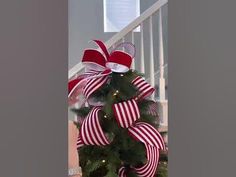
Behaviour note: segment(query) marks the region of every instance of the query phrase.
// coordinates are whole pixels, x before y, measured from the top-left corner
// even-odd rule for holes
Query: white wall
[[[106,41],[115,34],[113,33],[104,33],[103,24],[103,0],[69,0],[69,61],[68,66],[69,64],[69,69],[71,68],[80,61],[83,53],[83,50],[88,47],[91,47],[91,44],[88,44],[88,41],[92,39],[100,39]],[[151,6],[151,5],[158,0],[140,0],[140,7],[141,13]],[[145,50],[148,50],[149,40],[148,35],[148,28],[146,33],[144,37]],[[156,31],[156,36],[154,33],[154,39],[158,38],[157,37],[158,31],[158,24],[156,19],[153,25],[154,31]],[[135,34],[136,47],[139,48],[139,38],[140,32]],[[164,23],[168,22],[167,21],[167,8],[163,8],[163,14],[165,17]],[[167,33],[167,27],[168,26],[164,25],[164,32]],[[139,53],[137,53],[136,61],[138,64]],[[155,56],[158,56],[158,50],[154,50],[155,52]],[[165,36],[165,45],[167,45],[167,39]],[[167,51],[165,51],[166,57],[167,59]],[[145,58],[149,57],[146,53]],[[156,41],[158,40],[153,40]]]
[[[83,51],[86,47],[91,47],[91,43],[89,46],[88,41],[92,39],[98,39],[105,40],[105,41],[111,37],[114,33],[104,33],[103,28],[103,0],[69,0],[69,68],[73,67],[73,66],[79,62]]]

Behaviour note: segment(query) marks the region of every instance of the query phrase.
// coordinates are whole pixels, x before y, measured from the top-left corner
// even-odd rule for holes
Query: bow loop
[[[84,93],[87,99],[90,95],[108,81],[108,75],[112,73],[113,72],[123,73],[128,72],[131,66],[133,58],[134,53],[130,55],[127,53],[123,51],[117,50],[112,51],[110,55],[108,51],[108,50],[103,42],[99,40],[92,40],[100,47],[101,51],[93,49],[89,49],[85,50],[83,55],[82,62],[85,66],[87,71],[91,71],[96,74],[93,75],[93,76],[86,78],[88,82],[84,89],[83,93]],[[122,47],[129,46],[126,44]],[[132,47],[134,48],[133,44]]]
[[[122,51],[116,51],[112,52],[106,63],[106,67],[110,68],[113,72],[124,73],[128,71],[129,71],[130,68],[132,63],[132,58],[129,54]]]
[[[87,70],[89,70],[104,71],[106,68],[106,60],[104,56],[98,51],[94,49],[88,49],[86,50],[85,50],[83,55],[82,62],[85,66]]]
[[[84,51],[84,55],[83,56],[82,61],[85,65],[88,70],[92,70],[103,71],[107,69],[109,69],[113,71],[114,72],[122,73],[126,72],[130,69],[134,55],[135,48],[134,47],[135,46],[124,43],[121,43],[124,48],[126,47],[124,46],[129,46],[129,48],[133,48],[133,49],[130,55],[129,53],[123,51],[117,50],[112,51],[109,55],[108,50],[103,42],[99,40],[93,40],[99,47],[102,51],[103,53],[97,50],[93,49],[88,49]],[[130,49],[128,50],[131,51]]]

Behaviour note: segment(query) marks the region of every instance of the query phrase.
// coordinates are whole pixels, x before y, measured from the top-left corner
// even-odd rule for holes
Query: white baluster
[[[125,41],[125,37],[122,38],[122,43],[126,42]],[[125,51],[125,47],[123,45],[122,50]]]
[[[140,63],[140,69],[141,73],[145,73],[144,57],[144,41],[143,26],[143,21],[140,26],[141,33],[141,37],[140,46],[141,53],[140,60],[141,58]]]
[[[164,52],[163,41],[162,24],[162,17],[161,8],[159,11],[159,66],[160,72],[159,85],[160,83],[159,88],[159,96],[160,100],[165,100],[165,82],[163,82],[164,76]]]
[[[150,82],[151,86],[153,86],[154,88],[155,84],[155,82],[154,75],[155,77],[154,66],[154,60],[153,45],[153,27],[152,16],[150,16],[149,21],[149,25],[150,41],[150,64],[149,62],[150,66],[149,64],[150,76]],[[154,92],[151,97],[153,100],[155,96]]]
[[[134,46],[134,31],[132,29],[131,34],[131,42]],[[134,69],[135,69],[135,58],[133,58],[132,64],[131,68]]]
[[[160,71],[159,86],[159,94],[160,112],[160,116],[162,120],[161,124],[164,126],[167,126],[168,122],[168,105],[167,101],[165,97],[165,86],[164,69],[164,51],[163,40],[162,23],[162,16],[161,7],[159,10],[159,67]]]

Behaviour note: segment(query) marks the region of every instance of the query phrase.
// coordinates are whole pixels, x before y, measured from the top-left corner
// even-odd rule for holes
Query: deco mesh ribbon
[[[140,117],[140,113],[137,102],[151,95],[155,89],[146,82],[144,78],[138,76],[131,82],[138,90],[138,94],[135,98],[125,101],[117,103],[112,106],[116,120],[119,126],[123,128],[127,128],[130,136],[134,138],[134,139],[143,143],[146,149],[147,162],[141,167],[130,167],[141,177],[154,177],[159,161],[159,150],[165,150],[164,142],[159,132],[154,127],[147,123],[138,121]],[[91,95],[109,81],[109,76],[112,72],[123,73],[129,71],[134,55],[134,51],[131,55],[123,51],[115,50],[109,53],[104,43],[98,40],[93,40],[100,48],[100,50],[89,49],[85,50],[82,61],[86,67],[86,71],[79,80],[74,79],[69,82],[69,98],[79,93],[78,92],[78,87],[81,91],[81,83],[83,83],[83,87],[82,91],[86,98],[88,100]],[[92,109],[83,121],[80,130],[79,136],[77,142],[77,147],[79,148],[85,145],[91,145],[104,146],[110,144],[110,142],[103,131],[99,121],[99,113],[101,110],[101,106],[94,106]],[[127,171],[126,167],[123,166],[119,169],[118,173],[120,177],[126,177]]]

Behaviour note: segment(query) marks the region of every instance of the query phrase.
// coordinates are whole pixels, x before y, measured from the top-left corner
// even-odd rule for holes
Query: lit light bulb
[[[104,163],[107,161],[103,160],[101,161]]]
[[[121,74],[119,75],[122,77],[125,75]]]
[[[119,90],[116,90],[116,93],[119,93]]]
[[[104,118],[107,118],[106,114],[105,116],[104,114]]]

